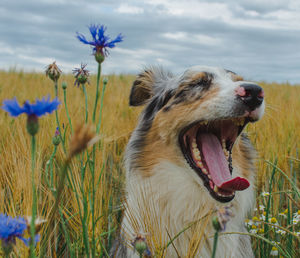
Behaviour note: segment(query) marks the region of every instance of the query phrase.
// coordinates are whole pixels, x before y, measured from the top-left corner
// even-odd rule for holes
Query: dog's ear
[[[153,87],[155,82],[154,75],[153,71],[149,70],[145,70],[145,71],[139,74],[133,84],[130,95],[129,100],[129,105],[132,106],[139,106],[145,104],[149,99],[153,97],[154,93]]]

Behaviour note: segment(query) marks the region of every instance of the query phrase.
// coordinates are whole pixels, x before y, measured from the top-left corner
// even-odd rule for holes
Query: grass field
[[[72,160],[68,175],[57,224],[49,243],[45,248],[49,256],[61,257],[62,255],[79,257],[86,253],[88,247],[92,249],[91,254],[98,256],[105,256],[111,246],[121,220],[120,198],[124,181],[124,171],[122,162],[123,152],[131,132],[134,128],[141,108],[132,108],[128,106],[128,96],[134,75],[109,75],[103,105],[103,114],[100,133],[100,141],[96,145],[95,175],[84,170],[82,164],[91,167],[87,151]],[[259,154],[257,165],[258,171],[257,182],[257,207],[246,223],[251,234],[257,235],[262,238],[253,237],[253,247],[257,258],[277,254],[286,257],[299,257],[300,208],[299,200],[300,166],[300,87],[287,84],[262,83],[265,93],[267,106],[265,116],[259,123],[248,125],[247,130]],[[0,139],[1,167],[0,180],[0,213],[6,213],[12,216],[31,215],[32,205],[30,138],[26,130],[26,116],[14,119],[4,112],[0,111],[1,134]],[[55,113],[40,119],[40,129],[37,135],[37,150],[35,172],[35,181],[38,195],[38,216],[47,219],[53,207],[59,169],[66,155],[60,143],[55,154],[52,142],[56,127]],[[21,103],[28,99],[32,101],[48,94],[54,97],[53,83],[43,74],[14,71],[8,72],[0,72],[0,100],[11,99],[15,96]],[[82,89],[74,86],[73,75],[64,75],[59,81],[60,86],[62,81],[67,81],[66,100],[73,127],[85,121],[85,99]],[[58,111],[60,124],[65,126],[61,133],[65,136],[65,146],[67,152],[71,132],[63,100],[63,89],[59,86],[59,98],[62,103]],[[92,76],[90,85],[86,85],[89,102],[88,107],[92,111],[95,92],[96,78]],[[18,240],[14,252],[13,257],[25,256],[28,254],[28,248]],[[37,247],[38,255],[44,240],[44,227],[42,227],[42,238]],[[279,246],[269,244],[261,238],[277,242]],[[89,122],[91,122],[91,112],[89,112]],[[95,199],[91,202],[93,194]]]

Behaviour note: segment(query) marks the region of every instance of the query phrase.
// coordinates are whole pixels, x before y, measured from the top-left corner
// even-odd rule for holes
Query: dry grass
[[[101,130],[102,148],[97,148],[96,171],[96,177],[104,170],[99,186],[96,191],[96,213],[102,216],[97,225],[97,235],[107,231],[109,223],[116,226],[120,218],[115,216],[109,219],[109,214],[114,214],[114,209],[119,202],[115,197],[120,193],[121,185],[124,177],[122,159],[123,151],[131,132],[135,127],[138,115],[141,109],[128,107],[128,98],[130,89],[134,76],[129,75],[123,76],[110,75],[109,78],[104,103],[103,121]],[[267,102],[266,115],[259,123],[248,126],[247,130],[259,153],[257,185],[258,194],[269,189],[268,182],[272,169],[264,160],[273,162],[277,159],[277,166],[283,170],[290,178],[296,178],[299,187],[299,181],[300,109],[300,87],[295,86],[261,83],[264,88]],[[31,214],[32,196],[31,190],[30,167],[30,139],[26,131],[25,123],[26,117],[12,119],[4,111],[0,111],[1,134],[0,139],[1,165],[0,182],[0,213],[4,212],[14,216]],[[0,101],[17,96],[18,101],[32,100],[49,94],[54,97],[54,90],[51,81],[41,74],[30,74],[14,72],[0,72]],[[56,126],[54,114],[40,118],[40,130],[37,137],[37,148],[36,183],[38,187],[38,215],[45,217],[50,213],[54,200],[51,190],[45,184],[43,179],[46,164],[53,150],[52,139]],[[83,122],[85,117],[83,92],[73,85],[73,79],[71,75],[66,75],[60,80],[68,82],[67,97],[68,108],[73,121],[73,126],[77,122]],[[68,190],[64,203],[66,207],[63,214],[67,217],[73,216],[68,224],[74,244],[79,246],[77,255],[80,255],[80,249],[83,242],[77,229],[81,228],[78,214],[83,202],[77,202],[74,192]],[[288,205],[289,197],[279,198],[274,198],[272,214],[277,214]],[[78,165],[74,162],[70,176],[74,179],[73,184],[76,189],[80,189],[80,173]],[[88,108],[92,111],[95,91],[95,80],[94,76],[91,80],[91,85],[87,85],[87,90],[90,100]],[[58,111],[60,122],[65,124],[67,140],[70,136],[70,129],[66,126],[68,122],[63,104]],[[58,164],[65,155],[60,145],[56,158]],[[26,249],[19,243],[17,253],[25,255]],[[284,185],[280,190],[287,190],[292,189],[285,180]],[[60,99],[63,100],[62,90],[60,87],[59,92]],[[103,243],[107,245],[108,238],[103,237]],[[194,252],[194,247],[191,247],[190,254]],[[197,238],[194,245],[199,245]],[[90,180],[88,173],[86,183]],[[295,205],[291,199],[290,205]]]

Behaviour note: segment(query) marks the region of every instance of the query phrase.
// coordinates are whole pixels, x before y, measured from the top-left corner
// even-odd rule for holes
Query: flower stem
[[[66,153],[65,145],[64,144],[64,140],[62,136],[60,125],[58,115],[58,111],[56,110],[55,109],[56,121],[59,133],[59,136],[61,140],[64,152]],[[54,84],[55,88],[54,86],[55,90],[55,95],[57,99],[58,97],[58,85],[56,80]]]
[[[35,257],[35,245],[34,241],[35,235],[35,221],[37,206],[36,194],[35,181],[35,172],[34,174],[35,168],[35,160],[36,144],[36,140],[34,135],[32,135],[31,138],[31,170],[32,190],[32,214],[30,226],[30,258]]]
[[[66,93],[66,89],[63,89],[64,95],[64,101],[66,113],[70,126],[71,130],[72,135],[73,133],[73,131],[71,119],[68,111],[67,102]]]
[[[69,159],[67,159],[60,171],[59,178],[56,194],[55,198],[56,197],[54,205],[52,212],[51,220],[52,219],[53,219],[56,212],[58,208],[61,196],[63,192],[65,178],[67,173],[68,167],[71,160]]]
[[[100,130],[102,119],[102,113],[103,105],[104,95],[107,83],[107,80],[104,80],[103,83],[102,91],[101,93],[100,108],[99,120],[97,125],[96,132],[98,134]]]
[[[88,99],[86,89],[84,84],[82,84],[83,91],[85,96],[85,121],[87,124],[88,120]]]
[[[218,239],[218,231],[216,231],[214,235],[213,249],[212,256],[210,257],[215,258],[216,256],[217,243]]]
[[[100,83],[101,67],[101,63],[98,63],[97,81],[96,90],[95,103],[93,113],[93,123],[95,123],[96,115],[97,106],[99,95],[99,87]]]
[[[95,216],[94,212],[95,192],[95,157],[96,147],[94,144],[93,148],[92,155],[91,178],[92,190],[91,212],[92,216],[92,257],[95,257],[96,246],[95,231]],[[101,74],[101,63],[98,63],[98,67],[97,80],[96,92],[95,103],[93,113],[93,122],[95,125],[96,115],[97,105],[99,97],[100,78]]]

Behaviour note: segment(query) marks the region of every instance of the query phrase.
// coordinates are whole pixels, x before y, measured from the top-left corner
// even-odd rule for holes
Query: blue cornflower
[[[110,40],[109,36],[105,35],[105,32],[107,28],[103,25],[90,25],[89,28],[90,32],[92,36],[92,40],[90,41],[87,40],[84,35],[80,34],[77,31],[77,38],[82,42],[85,44],[92,45],[93,47],[94,54],[96,58],[97,62],[97,55],[101,55],[103,59],[102,60],[103,62],[104,58],[104,57],[108,55],[108,51],[107,48],[114,48],[116,43],[122,42],[123,40],[123,35],[119,34],[114,40]]]
[[[0,214],[0,238],[2,241],[2,245],[6,245],[7,246],[13,244],[15,244],[17,238],[21,239],[27,246],[28,243],[28,239],[23,238],[24,232],[28,226],[25,219],[21,217],[17,218],[12,218],[12,217],[5,214]]]
[[[4,100],[3,103],[2,109],[8,112],[11,116],[16,117],[24,113],[28,114],[27,121],[27,130],[32,136],[36,134],[38,132],[39,126],[38,121],[38,117],[39,117],[46,114],[47,113],[51,113],[58,108],[58,105],[61,105],[60,101],[56,98],[52,101],[50,101],[50,97],[46,98],[48,99],[42,98],[41,100],[37,99],[35,103],[31,104],[26,100],[22,107],[20,106],[15,98],[11,100]]]
[[[16,117],[24,113],[25,113],[29,116],[31,115],[35,115],[39,117],[46,114],[47,113],[51,113],[58,108],[58,105],[62,103],[56,98],[52,101],[50,101],[50,97],[46,98],[48,99],[42,98],[41,100],[37,99],[36,98],[36,103],[30,104],[29,101],[25,101],[25,102],[22,107],[20,106],[15,98],[11,100],[4,100],[3,103],[2,109],[8,112],[11,116]]]

